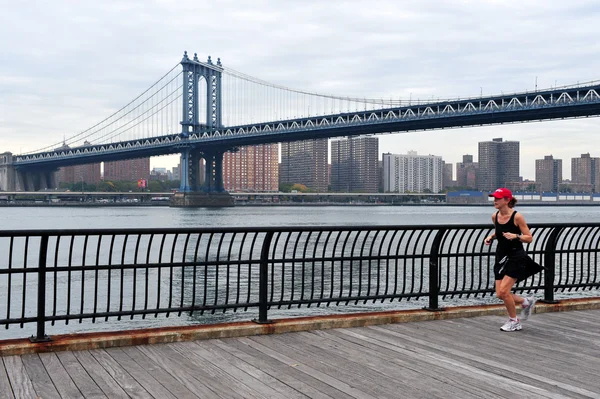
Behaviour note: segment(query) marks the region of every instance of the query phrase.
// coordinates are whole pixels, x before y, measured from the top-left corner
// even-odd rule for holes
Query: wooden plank
[[[216,392],[219,396],[241,398],[257,398],[256,392],[236,381],[213,364],[199,356],[194,352],[190,352],[190,348],[186,345],[194,345],[187,342],[162,345],[163,352],[172,352],[177,355],[181,356],[180,364],[186,368],[193,376],[196,379],[201,382],[211,390]]]
[[[107,398],[107,397],[90,376],[85,369],[72,352],[56,352],[57,356],[63,366],[77,387],[85,398]]]
[[[222,348],[216,340],[208,341],[195,341],[196,344],[204,348],[209,354],[210,358],[222,357],[228,363],[256,379],[262,385],[271,388],[276,396],[281,396],[290,399],[296,399],[307,398],[307,395],[275,378],[259,368],[234,355],[228,350]]]
[[[489,359],[509,364],[514,363],[518,369],[535,370],[539,374],[554,380],[571,385],[576,382],[579,387],[591,390],[600,390],[600,383],[596,377],[599,364],[600,352],[593,348],[593,343],[587,344],[565,338],[560,331],[550,330],[545,337],[541,337],[542,333],[535,331],[535,327],[531,326],[529,335],[522,332],[507,333],[496,330],[490,331],[486,335],[483,330],[478,333],[477,343],[469,344],[459,336],[460,331],[465,331],[463,324],[476,325],[477,321],[464,319],[453,323],[432,323],[420,329],[421,333],[430,334],[437,337],[437,343],[449,345],[466,353],[484,355]],[[532,382],[527,378],[523,378],[520,372],[515,371],[513,378],[525,382]],[[565,369],[574,369],[578,372],[571,375],[564,372]],[[586,347],[586,351],[591,353],[581,353],[579,345]],[[398,327],[389,327],[398,330],[407,331],[406,329]]]
[[[54,385],[62,398],[83,398],[82,394],[77,387],[60,361],[55,353],[40,353],[39,356]]]
[[[7,399],[13,399],[14,395],[12,389],[5,366],[4,362],[4,358],[0,358],[0,392],[1,392],[5,395]]]
[[[161,384],[143,367],[142,367],[131,358],[119,347],[105,349],[106,353],[113,359],[142,386],[143,386],[152,397],[164,399],[179,399]]]
[[[593,375],[597,375],[597,366],[593,365],[600,356],[600,348],[595,348],[593,341],[588,342],[580,340],[575,332],[565,333],[562,329],[540,328],[539,321],[526,331],[509,334],[494,329],[487,334],[482,330],[476,343],[466,344],[467,341],[459,339],[460,330],[464,330],[466,326],[481,326],[480,321],[466,319],[461,322],[451,324],[443,323],[436,323],[435,330],[428,326],[426,330],[432,330],[432,334],[440,335],[442,341],[454,340],[456,347],[469,352],[475,350],[485,350],[492,356],[502,357],[506,355],[522,360],[524,367],[529,362],[539,366],[540,362],[555,362],[561,364],[561,368],[568,367],[579,367],[582,373],[588,372]],[[586,347],[585,352],[578,351],[578,347]]]
[[[20,356],[35,390],[37,395],[42,398],[60,399],[61,397],[53,383],[42,362],[38,354],[29,354]]]
[[[347,399],[353,398],[341,391],[340,391],[300,370],[293,364],[283,363],[276,359],[267,355],[248,345],[242,343],[236,338],[228,338],[230,339],[217,340],[216,344],[220,349],[228,352],[243,360],[277,379],[301,392],[305,393],[308,397],[318,399],[334,398]]]
[[[406,384],[403,378],[399,378],[398,371],[392,375],[380,372],[386,362],[374,351],[367,356],[360,355],[356,357],[356,352],[348,351],[340,353],[342,348],[335,345],[324,345],[320,347],[312,344],[319,337],[309,334],[284,334],[276,337],[276,343],[270,342],[271,347],[277,349],[280,344],[287,348],[287,352],[294,351],[294,356],[303,361],[311,361],[315,364],[322,363],[321,371],[330,373],[346,381],[360,380],[361,390],[377,397],[387,397],[392,398],[397,397],[399,392],[405,397],[415,397],[422,394],[421,387],[416,387]],[[405,376],[409,373],[403,369]]]
[[[369,334],[369,330],[381,332],[384,336],[389,334],[389,338],[396,339],[400,338],[410,343],[429,347],[435,349],[440,353],[445,353],[461,360],[457,365],[464,364],[464,359],[468,359],[477,363],[478,367],[468,366],[475,369],[486,370],[495,369],[497,376],[503,379],[505,375],[511,375],[511,381],[515,390],[523,390],[532,394],[551,394],[551,390],[555,388],[569,392],[573,395],[576,394],[585,396],[590,394],[594,398],[595,393],[587,389],[578,387],[568,383],[563,383],[544,376],[539,376],[532,372],[520,366],[520,362],[508,365],[506,359],[502,362],[491,360],[485,355],[473,355],[465,353],[450,346],[426,341],[420,338],[416,338],[414,334],[399,333],[391,330],[389,325],[387,329],[377,326],[373,326],[365,329]],[[503,334],[504,337],[512,334]]]
[[[76,358],[96,384],[108,398],[122,398],[127,399],[131,396],[122,389],[122,379],[126,380],[128,376],[124,376],[117,371],[113,373],[112,366],[107,360],[94,357],[91,352],[102,352],[100,349],[93,351],[73,351]],[[132,386],[131,392],[137,394],[133,397],[138,397],[151,398],[140,385],[136,383],[137,386]],[[115,360],[109,359],[113,362]]]
[[[442,365],[419,361],[410,358],[398,357],[396,353],[389,350],[385,347],[345,335],[338,335],[334,329],[324,331],[315,331],[302,334],[311,334],[312,344],[318,347],[326,347],[336,351],[342,356],[374,369],[383,374],[398,381],[397,390],[402,393],[402,386],[408,385],[420,392],[426,392],[434,396],[449,396],[465,398],[478,398],[490,396],[490,391],[479,388],[477,379],[456,374]],[[455,383],[457,379],[462,379],[460,384]]]
[[[360,389],[370,395],[377,397],[387,397],[391,398],[397,395],[398,390],[394,383],[390,378],[351,360],[343,358],[333,351],[329,351],[322,349],[316,349],[305,339],[299,339],[296,334],[290,335],[283,334],[283,335],[276,337],[276,342],[270,342],[270,346],[275,349],[286,350],[286,353],[291,354],[300,361],[305,362],[310,362],[316,368],[322,372],[345,381],[361,381],[360,385]],[[397,382],[400,388],[404,388],[403,393],[407,398],[418,394],[408,387],[403,386],[401,382]]]
[[[178,381],[173,375],[163,368],[155,361],[148,357],[137,348],[138,347],[124,347],[120,348],[125,354],[155,378],[160,384],[177,398],[200,398],[194,392],[190,390]]]
[[[196,371],[196,365],[177,352],[169,348],[168,344],[152,345],[136,347],[144,354],[158,364],[164,369],[169,371],[177,380],[177,381],[202,398],[223,397],[227,397],[228,393],[232,397],[242,397],[231,390],[224,386],[220,386],[217,381],[216,386],[213,386],[206,376],[204,376],[201,368]]]
[[[281,396],[278,392],[262,382],[231,364],[227,359],[218,352],[211,352],[206,348],[212,345],[209,342],[204,341],[200,343],[188,342],[184,342],[174,345],[173,348],[183,354],[191,360],[198,364],[202,364],[202,370],[214,379],[229,386],[242,396],[251,398],[270,397]]]
[[[421,362],[428,364],[431,366],[440,365],[447,369],[446,373],[447,377],[451,379],[454,377],[458,381],[456,385],[469,392],[473,392],[468,382],[468,378],[476,378],[480,389],[484,389],[491,392],[496,396],[501,396],[505,397],[514,395],[515,390],[520,388],[519,384],[513,382],[510,378],[492,373],[483,368],[463,364],[460,359],[445,353],[437,353],[406,342],[399,336],[394,335],[388,336],[385,332],[373,331],[369,328],[366,328],[353,331],[340,330],[336,331],[337,333],[361,339],[376,345],[380,345],[408,361],[416,363]],[[530,395],[540,395],[545,393],[541,390],[532,389],[536,391],[535,393],[525,392]]]
[[[374,398],[376,397],[353,386],[356,380],[352,379],[349,383],[332,376],[327,373],[322,372],[314,366],[312,361],[305,363],[301,362],[296,359],[289,357],[287,351],[279,351],[272,348],[271,343],[255,338],[261,338],[259,337],[251,338],[239,338],[240,341],[276,359],[289,365],[294,365],[299,370],[331,386],[336,389],[356,398]],[[270,336],[266,338],[271,338],[275,336]]]
[[[151,399],[152,395],[141,385],[118,363],[107,353],[103,350],[97,350],[89,351],[90,355],[101,365],[111,378],[111,383],[117,383],[129,398],[138,398]]]
[[[15,398],[33,398],[37,397],[35,390],[28,375],[20,356],[8,356],[3,358],[7,373]]]

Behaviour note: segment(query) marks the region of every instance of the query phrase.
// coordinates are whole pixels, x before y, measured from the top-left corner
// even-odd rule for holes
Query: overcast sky
[[[594,0],[546,1],[389,0],[213,1],[194,0],[160,1],[15,1],[1,0],[0,25],[0,151],[24,152],[57,142],[89,127],[129,102],[181,60],[184,49],[202,59],[220,57],[225,66],[270,82],[307,91],[371,98],[439,98],[473,96],[529,90],[548,87],[600,79],[600,3]],[[549,154],[564,161],[563,177],[569,178],[571,158],[589,152],[593,156],[600,157],[600,119],[584,119],[387,135],[380,137],[380,152],[405,153],[410,149],[422,154],[441,155],[446,162],[460,162],[463,154],[477,155],[477,143],[497,137],[521,142],[521,176],[535,179],[535,160]],[[152,166],[175,166],[177,157],[153,157]]]

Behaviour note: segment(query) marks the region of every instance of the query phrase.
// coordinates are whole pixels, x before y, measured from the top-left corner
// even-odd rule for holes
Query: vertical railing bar
[[[208,274],[208,270],[209,266],[208,265],[211,245],[215,233],[211,231],[208,241],[205,253],[204,265],[204,269],[203,292],[203,298],[201,314],[202,316],[204,313],[204,309],[207,305]]]
[[[85,268],[86,264],[87,248],[89,235],[87,233],[84,237],[82,256],[82,260],[81,264],[82,266],[81,279],[81,290],[80,294],[81,298],[80,305],[80,315],[82,315],[84,311],[85,297]],[[83,321],[83,317],[79,317],[79,323],[81,324]]]
[[[419,280],[419,287],[417,293],[419,297],[423,294],[423,284],[424,280],[422,277],[425,273],[425,265],[426,259],[422,257],[419,261],[421,267],[420,274],[421,278]],[[425,234],[425,230],[420,230],[416,240],[415,244],[423,243],[423,254],[426,245],[429,241],[429,239],[433,231],[431,230],[426,234],[425,239],[422,239],[423,234]],[[414,290],[415,284],[415,263],[413,260],[413,267],[411,281],[411,285]],[[416,254],[414,251],[412,254],[414,259]]]
[[[304,248],[302,254],[302,273],[301,292],[300,299],[301,301],[305,299],[306,280],[306,256],[308,245],[309,242],[312,235],[313,231],[309,231],[306,239],[304,242]],[[302,305],[300,302],[298,306],[299,309]],[[310,303],[309,302],[308,307],[310,307]]]
[[[303,232],[299,231],[301,232],[297,232],[295,239],[294,247],[292,255],[292,274],[291,281],[290,300],[295,300],[295,292],[296,270],[296,261],[295,261],[299,243],[301,237]],[[286,246],[284,254],[284,260],[286,255],[287,249],[287,244]],[[289,232],[289,237],[290,237],[296,232]],[[290,302],[288,309],[292,306]]]
[[[408,235],[408,239],[405,244],[404,255],[404,267],[403,280],[402,295],[406,295],[407,283],[407,271],[408,267],[407,262],[409,261],[409,246],[408,244],[412,243],[414,235],[416,234],[416,230],[411,229]],[[414,276],[414,264],[415,260],[412,256],[410,259],[411,261],[412,273]],[[411,289],[410,294],[414,293],[414,285],[411,281]]]
[[[454,278],[451,278],[450,267],[450,262],[448,261],[446,279],[445,291],[450,292],[450,297],[454,299],[454,295],[452,292],[457,292],[458,280],[458,256],[454,255],[455,264],[454,271],[455,275]],[[458,242],[457,246],[460,247],[461,239],[456,237],[460,234],[460,230],[455,229],[451,229],[446,236],[442,238],[440,242],[440,246],[438,250],[442,248],[442,244],[449,240],[448,248],[450,249],[448,260],[453,255],[451,249],[454,245],[456,240]],[[451,289],[451,281],[454,280],[454,285],[453,289]],[[441,299],[445,300],[448,294],[444,294]],[[440,271],[442,271],[438,261],[438,266]],[[441,276],[440,278],[440,285],[441,283]]]
[[[73,248],[75,237],[75,235],[70,235],[68,262],[67,282],[66,305],[67,303],[66,310],[66,314],[68,317],[71,313],[70,311],[71,309],[71,300],[72,294],[71,290],[72,286],[72,274],[71,267],[72,269]],[[69,318],[65,318],[65,324],[68,325],[69,323]]]
[[[594,253],[594,259],[595,261],[593,262],[594,266],[594,277],[593,281],[596,282],[596,288],[600,288],[600,280],[598,277],[598,260],[599,258],[598,253],[600,246],[600,234],[597,234],[600,232],[600,228],[599,227],[596,231],[596,235],[597,239],[593,248],[597,248],[596,249]],[[590,285],[590,290],[593,289],[593,285]]]
[[[53,283],[53,309],[52,316],[56,316],[57,312],[57,306],[58,284],[58,273],[57,271],[59,255],[60,243],[63,237],[64,236],[58,235],[56,237],[56,245],[54,253],[54,267],[53,278],[54,276]],[[55,320],[52,320],[50,325],[55,326]]]
[[[330,273],[331,277],[330,278],[330,288],[329,299],[333,299],[334,286],[335,274],[336,252],[340,237],[342,232],[336,229],[336,236],[334,244],[332,250],[332,257]],[[340,287],[343,287],[343,280],[340,275]],[[331,301],[327,302],[327,306],[330,306]],[[340,270],[341,272],[341,267]]]
[[[274,232],[271,230],[267,231],[262,245],[260,261],[259,282],[259,318],[252,320],[259,324],[268,324],[272,322],[268,318],[268,275],[269,251]]]
[[[181,291],[180,302],[179,306],[180,310],[178,313],[178,317],[182,317],[181,316],[183,312],[182,310],[184,302],[185,295],[184,297],[185,287],[185,275],[187,266],[184,265],[187,264],[186,259],[187,251],[191,234],[192,233],[187,233],[183,248],[182,255],[181,264],[182,262],[181,271]]]
[[[22,285],[23,289],[22,296],[22,300],[21,319],[25,319],[26,304],[26,300],[27,274],[26,270],[23,274]],[[23,268],[27,270],[27,260],[29,249],[29,236],[25,236],[24,251],[25,251],[23,261]],[[19,327],[23,328],[24,324],[25,323],[21,322]]]
[[[233,247],[236,237],[238,233],[233,231],[231,238],[227,254],[226,275],[226,279],[224,299],[224,304],[227,305],[229,304],[230,287],[231,279],[231,275],[230,277],[231,272],[232,254]],[[223,313],[225,313],[227,309],[225,306],[223,309]]]
[[[380,294],[379,285],[380,285],[381,263],[382,254],[383,246],[385,242],[387,236],[390,232],[390,230],[386,228],[384,235],[381,240],[377,254],[378,258],[377,267],[378,285],[378,289],[377,293]],[[384,294],[387,295],[389,282],[389,262],[390,264],[389,258],[386,257],[385,262],[385,269],[386,273],[385,284],[385,289]],[[388,254],[389,252],[389,248],[391,244],[391,240],[388,244]],[[384,303],[385,299],[386,298],[382,298],[380,303]]]
[[[395,260],[395,273],[394,292],[394,296],[398,296],[398,284],[399,280],[398,267],[398,256]],[[399,254],[401,246],[404,242],[404,238],[408,231],[406,230],[402,230],[402,232],[398,240],[395,253]],[[404,270],[406,269],[406,258],[404,257],[402,261]],[[403,286],[402,292],[403,294],[405,289],[404,285]],[[406,273],[403,273],[404,277]],[[403,284],[406,282],[404,280]]]
[[[122,254],[121,252],[120,277],[120,289],[119,308],[119,312],[122,312],[124,299],[124,275],[125,257],[129,234],[125,234],[121,248]],[[120,314],[116,320],[121,320],[121,316]],[[134,271],[135,273],[135,268]]]
[[[30,342],[46,342],[51,340],[45,333],[45,319],[46,305],[46,267],[48,244],[49,237],[47,233],[42,233],[40,237],[40,242],[38,268],[37,317],[37,329],[35,337],[30,337]],[[26,291],[26,285],[24,285],[22,290]]]
[[[285,272],[286,268],[285,269],[286,264],[285,259],[286,259],[287,247],[291,234],[288,233],[284,242],[283,246],[283,250],[281,258],[281,281],[280,294],[278,308],[279,309],[281,308],[281,304],[284,300],[286,280]],[[282,236],[282,232],[278,232],[276,239],[272,247],[272,254],[271,256],[274,261],[277,258],[276,253],[277,249],[279,246],[279,241]],[[271,301],[273,301],[274,287],[271,291]],[[271,275],[273,285],[273,274],[272,277]]]
[[[321,288],[320,299],[324,298],[325,276],[325,261],[323,260],[321,262]],[[329,230],[326,239],[325,237],[325,242],[322,247],[321,258],[322,259],[325,259],[326,255],[327,247],[331,236],[333,232],[332,230]],[[319,307],[321,303],[320,301],[317,305]],[[331,267],[333,270],[333,260],[332,263]],[[326,303],[329,305],[330,301]]]
[[[173,292],[173,288],[174,280],[173,282],[174,272],[174,264],[173,266],[174,261],[175,251],[179,235],[181,235],[177,232],[173,238],[173,242],[171,248],[171,253],[169,263],[169,295],[168,306],[169,310],[172,306]],[[166,313],[166,317],[170,317],[170,311]],[[181,288],[183,291],[183,286]]]
[[[315,290],[315,272],[317,260],[316,262],[316,256],[318,245],[320,238],[322,235],[323,231],[319,231],[319,232],[315,240],[315,243],[313,247],[312,261],[311,272],[311,285],[310,298],[311,302],[314,298]],[[319,304],[320,303],[317,303],[317,308]],[[309,306],[310,308],[310,303]]]
[[[156,305],[154,317],[157,318],[158,316],[158,310],[160,309],[161,295],[162,291],[161,288],[161,284],[163,264],[163,256],[164,246],[167,235],[166,232],[162,234],[161,242],[159,248],[158,261],[157,280],[157,292]]]
[[[588,241],[590,236],[592,232],[592,228],[585,228],[584,232],[586,230],[587,230],[587,234],[585,234],[585,238],[583,239],[581,257],[581,267],[579,283],[580,285],[583,284],[584,276],[583,270],[584,266],[584,250],[586,242]],[[589,251],[586,251],[587,257],[587,275],[586,284],[589,283],[590,258],[590,255]]]
[[[201,241],[202,237],[202,233],[198,233],[198,236],[194,253],[193,269],[192,286],[192,301],[191,305],[192,309],[190,312],[190,316],[192,316],[194,311],[193,309],[196,305],[196,298],[197,276],[197,270],[198,254]]]
[[[340,291],[339,298],[343,297],[344,287],[344,260],[340,260]],[[339,233],[341,234],[344,232],[346,233],[344,241],[342,245],[340,256],[342,258],[345,256],[347,243],[351,235],[351,231],[342,231]],[[339,306],[340,302],[339,299],[336,303],[336,306]],[[351,274],[350,276],[350,280],[349,287],[351,287]],[[350,295],[349,293],[348,296]],[[346,304],[348,303],[347,301]]]
[[[112,233],[111,238],[109,249],[107,270],[108,274],[107,279],[107,288],[106,313],[110,312],[111,295],[112,281],[112,262],[114,246],[116,235],[115,233]],[[105,316],[105,321],[108,321],[109,315]]]
[[[555,271],[556,249],[558,238],[563,229],[561,228],[553,228],[550,233],[546,247],[544,249],[545,254],[544,261],[544,265],[545,269],[544,273],[545,277],[544,288],[544,299],[541,301],[548,303],[558,303],[554,298],[554,287]],[[562,253],[560,257],[562,263]]]
[[[258,233],[254,231],[254,236],[251,243],[250,250],[250,258],[248,264],[248,276],[247,293],[246,306],[244,307],[244,311],[248,311],[248,305],[251,300],[252,286],[252,267],[254,259],[254,250],[258,237]]]
[[[572,273],[567,273],[572,275],[571,283],[567,290],[570,292],[572,291],[572,285],[574,285],[576,280],[577,270],[576,266],[577,264],[577,251],[573,255],[573,263],[569,262],[569,268],[572,269]],[[577,227],[574,233],[572,230],[571,239],[567,248],[571,248],[574,240],[575,240],[575,249],[579,248],[579,243],[581,239],[581,227]]]
[[[356,231],[352,242],[352,246],[350,250],[350,254],[348,255],[349,261],[349,284],[348,297],[353,297],[353,289],[354,267],[354,262],[353,262],[356,245],[362,231]],[[351,300],[346,300],[346,304],[347,306]],[[345,250],[342,256],[345,257]],[[349,231],[349,235],[353,232]],[[359,293],[360,295],[360,290]]]
[[[12,269],[12,263],[14,240],[14,236],[11,236],[9,242],[8,265],[8,270],[9,270],[7,281],[8,282],[7,295],[7,306],[6,319],[10,319],[11,309],[11,305],[12,283],[12,277],[13,273],[9,271]],[[5,326],[5,330],[9,328],[8,322]]]
[[[359,279],[358,298],[364,296],[363,289],[363,262],[362,258],[359,262]],[[365,247],[373,230],[367,230],[360,249],[360,258],[365,257]],[[370,277],[371,261],[370,258],[368,262],[367,289],[367,296],[370,292]],[[368,303],[367,302],[366,298],[363,303],[364,304]],[[355,303],[358,304],[358,299]]]
[[[132,281],[133,288],[133,292],[132,305],[131,307],[132,313],[129,320],[133,320],[134,316],[133,312],[136,310],[138,285],[137,283],[138,265],[138,260],[140,243],[142,235],[138,233],[135,246],[133,264],[134,262],[133,277],[133,283]]]
[[[227,233],[223,232],[220,236],[219,243],[217,249],[217,254],[215,264],[215,271],[214,275],[215,275],[214,281],[215,281],[214,287],[215,287],[213,307],[211,314],[214,314],[216,310],[215,308],[218,304],[219,290],[219,272],[220,264],[219,264],[221,257],[221,249]],[[224,311],[227,309],[225,308],[222,310]]]
[[[146,256],[146,260],[145,265],[146,263],[145,274],[145,291],[144,306],[144,310],[148,310],[149,294],[149,271],[150,269],[148,265],[150,264],[150,256],[154,238],[156,233],[151,233],[149,239],[147,246]],[[147,313],[143,313],[142,320],[146,318]]]
[[[386,284],[385,295],[390,295],[390,303],[394,301],[395,292],[390,294],[390,276],[392,269],[392,263],[395,265],[396,272],[394,276],[395,278],[397,275],[397,262],[398,258],[394,256],[393,263],[392,260],[392,250],[394,241],[399,231],[396,227],[393,232],[392,236],[390,237],[389,242],[387,246],[387,255],[386,253],[387,261]],[[394,253],[397,254],[397,251]]]
[[[483,263],[481,259],[483,255],[483,249],[485,244],[482,242],[480,245],[480,250],[481,252],[479,264],[479,280],[477,288],[477,292],[481,292],[483,279]],[[490,262],[491,254],[490,256],[492,245],[488,246],[487,266],[486,269],[488,271],[486,280],[486,289],[489,288],[488,286],[490,278],[489,279]],[[489,236],[494,229],[489,229],[481,231],[486,233],[485,236]],[[483,292],[482,297],[483,299],[486,295],[486,292]]]
[[[437,311],[444,310],[439,308],[439,283],[438,279],[439,267],[439,253],[441,240],[447,230],[444,228],[440,228],[437,232],[435,236],[430,250],[429,259],[429,306],[423,309],[431,311]]]
[[[481,281],[481,258],[483,255],[483,236],[484,230],[478,230],[475,240],[473,242],[471,250],[472,253],[471,258],[471,283],[468,290],[474,291],[475,279],[475,264],[477,263],[479,266],[479,276],[478,281]],[[476,255],[475,251],[477,247],[479,247],[479,251]],[[479,256],[479,262],[476,262],[476,257]],[[471,294],[467,294],[467,298],[470,298]],[[472,295],[475,297],[478,293]]]
[[[244,248],[245,241],[248,234],[247,230],[243,235],[239,247],[239,253],[237,265],[237,271],[236,294],[236,299],[235,301],[236,305],[240,305],[241,283],[241,273],[242,263],[243,259],[242,259]],[[236,312],[238,308],[234,308],[234,312]],[[247,260],[250,262],[250,259]]]
[[[93,312],[94,316],[92,319],[92,323],[95,323],[98,303],[98,296],[99,270],[97,269],[95,270],[94,289],[94,299]],[[98,241],[97,245],[96,252],[95,266],[99,266],[100,258],[100,251],[103,235],[99,233],[98,237]]]
[[[375,235],[370,246],[372,248],[369,252],[369,258],[370,256],[368,267],[368,294],[366,295],[370,295],[370,291],[372,286],[372,266],[373,262],[372,258],[374,254],[373,255],[373,250],[376,242],[382,230],[375,230]],[[376,286],[375,295],[380,295],[380,284],[381,286],[380,277],[380,265],[381,245],[377,257],[377,275],[375,280],[376,282]],[[372,303],[377,302],[374,298]],[[382,243],[385,236],[386,232],[383,239],[382,237]]]

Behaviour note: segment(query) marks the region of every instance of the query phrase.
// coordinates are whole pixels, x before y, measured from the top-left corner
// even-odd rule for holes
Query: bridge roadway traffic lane
[[[0,390],[2,397],[83,398],[125,398],[129,397],[174,398],[461,398],[525,397],[532,398],[600,398],[600,309],[533,314],[521,332],[504,333],[498,329],[505,319],[498,315],[379,325],[367,327],[320,330],[268,335],[74,351],[64,351],[1,357],[0,365]]]

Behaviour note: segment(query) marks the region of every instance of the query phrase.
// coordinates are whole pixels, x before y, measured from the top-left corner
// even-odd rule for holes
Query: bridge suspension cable
[[[180,65],[178,63],[147,89],[120,109],[101,121],[73,136],[68,137],[62,142],[57,143],[26,153],[27,154],[53,150],[58,148],[82,146],[102,142],[120,141],[180,133],[181,102],[175,101],[183,95]]]

